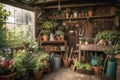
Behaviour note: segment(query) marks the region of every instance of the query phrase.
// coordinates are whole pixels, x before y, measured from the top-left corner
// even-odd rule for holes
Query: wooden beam
[[[47,3],[58,2],[58,0],[37,0],[33,3],[34,5],[38,4]],[[59,0],[62,1],[71,1],[69,0]]]
[[[18,2],[13,0],[9,1],[11,0],[5,1],[7,0],[1,0],[0,2],[2,3],[11,5],[17,7],[24,9],[31,10],[29,11],[34,11],[32,6],[29,5],[24,3]]]
[[[112,3],[82,3],[80,4],[66,4],[62,5],[61,3],[61,8],[74,7],[82,7],[95,6],[102,6],[106,5],[104,6],[112,5]],[[58,8],[58,5],[53,5],[55,6],[46,6],[42,8],[44,9],[51,9]]]

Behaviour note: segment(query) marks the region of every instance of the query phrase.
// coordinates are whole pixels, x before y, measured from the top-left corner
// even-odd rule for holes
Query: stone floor
[[[53,71],[53,72],[49,74],[45,74],[42,79],[43,80],[111,80],[113,79],[109,79],[106,77],[101,76],[89,75],[81,74],[77,72],[75,72],[71,70],[68,68],[62,68],[56,71]]]

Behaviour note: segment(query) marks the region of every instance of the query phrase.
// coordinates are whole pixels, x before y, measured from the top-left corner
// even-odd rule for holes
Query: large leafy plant
[[[18,52],[14,54],[15,67],[16,67],[17,78],[20,79],[22,76],[22,80],[28,80],[28,76],[27,78],[29,72],[30,66],[30,64],[29,64],[33,56],[31,56],[28,52],[23,50],[18,50],[20,51],[16,51]]]
[[[109,41],[113,41],[112,42],[114,45],[120,38],[118,37],[120,34],[120,32],[116,31],[101,31],[103,32],[98,32],[97,36],[96,34],[96,38],[97,40],[104,39],[105,39]]]
[[[1,2],[0,5],[0,48],[8,45],[7,44],[5,37],[6,33],[5,35],[6,28],[5,30],[5,21],[10,14],[10,12],[4,9],[4,6]]]

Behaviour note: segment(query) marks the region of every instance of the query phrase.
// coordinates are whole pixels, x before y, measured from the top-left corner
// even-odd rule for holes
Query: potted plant
[[[85,44],[85,38],[80,38],[79,41],[80,44]]]
[[[12,58],[9,56],[13,54],[8,55],[10,54],[3,52],[2,51],[0,58],[0,80],[15,80],[16,76],[16,70],[15,63],[13,59],[14,58]]]
[[[73,49],[72,47],[70,53],[67,52],[69,52],[69,48],[67,46],[67,50],[65,55],[64,53],[63,60],[64,65],[66,68],[69,67],[72,61],[71,57]]]
[[[59,35],[62,41],[64,40],[64,32],[60,32]]]
[[[84,63],[82,63],[78,61],[75,63],[76,69],[77,67],[77,72],[79,72],[85,74],[87,73],[86,66],[86,64]]]
[[[97,75],[100,74],[101,68],[102,62],[103,64],[103,60],[102,56],[93,58],[96,62],[95,63],[93,66],[94,73]]]
[[[42,61],[44,64],[45,62],[45,67],[44,72],[50,73],[51,71],[50,56],[49,53],[42,51],[40,53],[40,58],[39,56],[41,62]]]
[[[49,36],[50,32],[46,30],[45,29],[42,33],[42,37],[43,41],[48,41],[49,40]]]
[[[70,8],[66,8],[65,11],[66,18],[69,18],[71,9]]]
[[[89,8],[88,11],[88,17],[92,17],[94,12],[93,13],[93,8]]]
[[[116,43],[119,39],[118,35],[120,35],[120,32],[116,31],[101,31],[103,32],[98,32],[96,36],[96,38],[99,42],[97,43],[102,44],[107,44],[110,40],[111,42],[111,44],[116,44]],[[106,40],[107,40],[107,41],[106,42]]]
[[[40,27],[41,30],[49,30],[53,28],[53,22],[51,21],[45,21]]]
[[[115,50],[115,54],[120,54],[120,44],[116,44],[114,48]]]
[[[93,39],[89,38],[87,39],[85,39],[85,44],[90,44],[94,43]]]
[[[16,70],[16,76],[17,80],[28,80],[29,79],[28,75],[29,77],[29,72],[30,66],[33,66],[29,64],[31,60],[31,59],[33,56],[34,55],[30,55],[27,51],[23,50],[18,50],[18,51],[14,53],[14,58],[13,59],[15,63],[14,63]]]
[[[35,65],[33,69],[35,78],[36,80],[40,80],[42,77],[45,66],[45,63],[41,62],[40,62],[39,58]]]
[[[93,73],[93,69],[91,65],[87,63],[86,62],[86,66],[87,74],[88,74],[92,75]]]
[[[51,51],[50,50],[50,45],[45,45],[44,47],[44,51],[47,52]]]
[[[73,10],[73,14],[74,18],[78,17],[78,11],[77,10]]]

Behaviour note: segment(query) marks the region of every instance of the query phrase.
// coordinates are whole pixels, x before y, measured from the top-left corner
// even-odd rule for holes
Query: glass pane
[[[31,19],[30,24],[30,25],[34,25],[35,24],[34,19],[35,21],[35,16],[34,12],[29,12],[30,14]]]
[[[27,11],[22,9],[22,22],[23,24],[27,24],[27,20],[26,15],[27,15]]]
[[[5,7],[7,11],[10,11],[10,17],[9,15],[6,21],[7,22],[14,23],[14,7],[9,5],[6,5]]]
[[[22,23],[21,10],[20,8],[15,8],[15,23],[21,24]]]
[[[14,16],[14,7],[9,5],[4,6],[7,8],[5,9],[11,12],[11,14],[10,16]]]
[[[6,23],[6,37],[8,41],[14,41],[14,24]]]
[[[14,17],[13,16],[9,16],[6,21],[6,22],[13,23],[14,23]]]
[[[15,41],[21,43],[23,42],[23,36],[22,38],[23,33],[23,29],[22,25],[16,24],[15,25]]]

